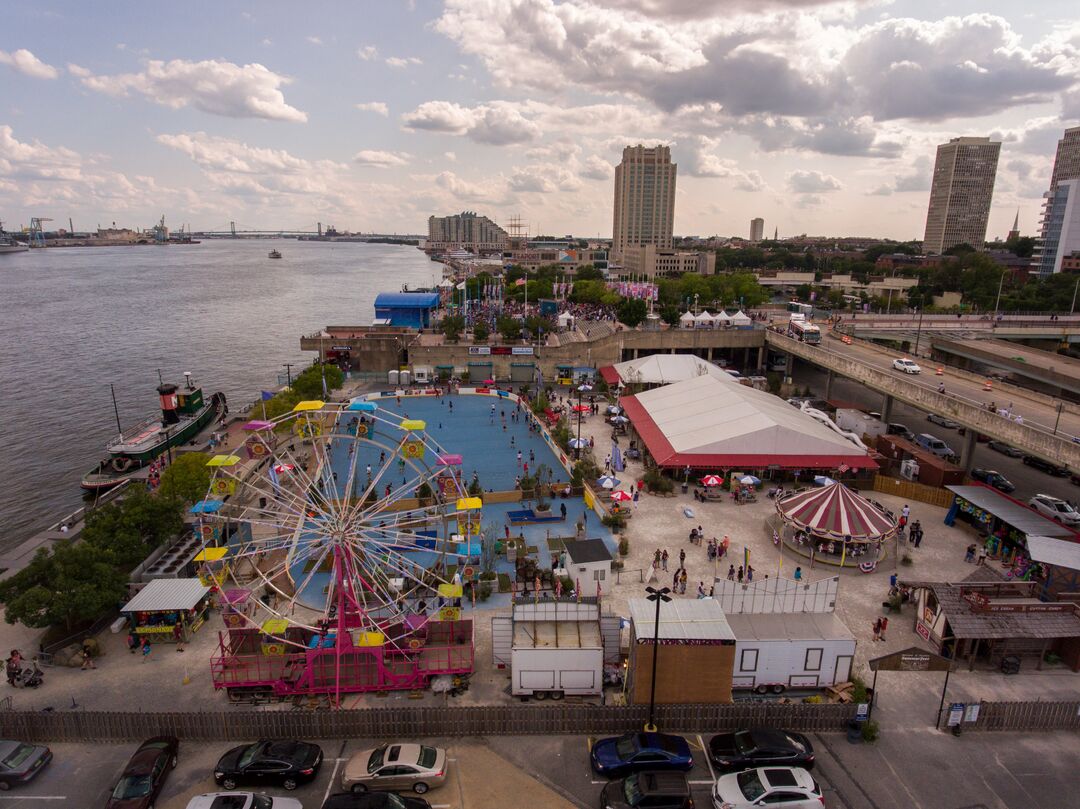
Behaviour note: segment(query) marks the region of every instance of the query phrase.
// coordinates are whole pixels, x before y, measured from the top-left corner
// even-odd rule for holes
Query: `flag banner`
[[[526,284],[526,279],[524,278],[520,278],[515,281],[515,286],[522,286]]]
[[[267,401],[273,399],[275,394],[272,392],[263,390],[261,393],[261,397],[262,401]]]

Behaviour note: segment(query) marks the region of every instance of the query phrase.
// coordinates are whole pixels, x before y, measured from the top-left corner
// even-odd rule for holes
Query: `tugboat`
[[[202,387],[196,387],[189,372],[185,372],[183,389],[172,383],[162,383],[157,387],[162,415],[150,418],[127,430],[122,430],[117,416],[118,437],[107,445],[109,456],[88,472],[81,481],[82,488],[89,492],[100,492],[113,487],[132,477],[136,472],[173,447],[187,443],[217,416],[222,417],[228,412],[225,395],[219,392],[213,394],[209,402],[204,401]]]
[[[9,234],[4,230],[0,221],[0,254],[6,253],[23,252],[28,251],[28,245],[18,242]]]
[[[282,259],[282,254],[278,251],[276,249],[272,249],[267,256],[271,259]]]

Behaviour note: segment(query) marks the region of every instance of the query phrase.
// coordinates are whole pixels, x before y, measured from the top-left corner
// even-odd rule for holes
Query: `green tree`
[[[473,331],[474,340],[477,342],[486,342],[488,339],[490,334],[490,330],[486,322],[480,321],[475,324]]]
[[[1035,237],[1019,237],[1005,241],[1005,245],[1008,250],[1018,257],[1027,258],[1032,257],[1036,241]]]
[[[159,495],[166,498],[172,498],[184,503],[194,503],[206,496],[210,483],[210,471],[206,464],[211,458],[203,453],[184,453],[177,456],[162,474]]]
[[[647,313],[647,305],[644,300],[636,299],[625,299],[618,305],[617,314],[619,321],[632,328],[637,326],[645,320]]]
[[[578,268],[574,275],[575,280],[597,280],[602,281],[605,277],[603,271],[590,264]]]
[[[505,340],[510,341],[515,341],[520,339],[522,328],[521,322],[514,317],[506,316],[499,316],[496,321],[496,328]]]
[[[443,333],[448,341],[455,342],[459,339],[465,327],[465,321],[463,315],[448,315],[442,319],[441,326]]]
[[[344,374],[337,365],[331,363],[321,364],[317,363],[302,371],[293,381],[292,388],[302,399],[317,400],[324,398],[329,391],[340,388],[344,381]],[[325,378],[325,391],[322,383]]]

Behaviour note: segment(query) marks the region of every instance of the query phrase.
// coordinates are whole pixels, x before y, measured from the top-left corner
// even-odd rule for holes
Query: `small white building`
[[[601,538],[567,541],[565,548],[565,574],[575,581],[576,586],[579,582],[583,593],[591,593],[593,588],[592,582],[599,583],[601,589],[606,589],[607,582],[611,577],[611,566],[613,555]]]
[[[779,693],[789,688],[821,688],[844,682],[850,679],[856,644],[854,636],[833,612],[823,613],[808,613],[730,614],[726,616],[736,641],[732,688],[751,688],[763,693],[768,690]]]

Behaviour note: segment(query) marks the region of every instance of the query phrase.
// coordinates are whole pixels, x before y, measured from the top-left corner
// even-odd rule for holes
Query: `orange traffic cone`
[[[983,391],[992,391],[992,381],[987,378],[984,384]]]
[[[938,366],[936,370],[935,375],[940,376],[944,375],[943,374],[943,368],[942,366]]]

